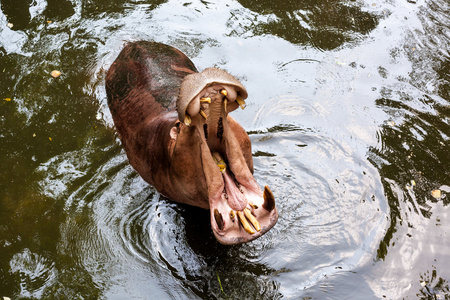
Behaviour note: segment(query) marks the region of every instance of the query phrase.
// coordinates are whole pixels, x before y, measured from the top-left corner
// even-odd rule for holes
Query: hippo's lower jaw
[[[265,185],[263,204],[260,206],[254,203],[261,203],[261,195],[254,195],[249,199],[245,208],[241,211],[236,211],[231,208],[227,202],[222,199],[216,202],[216,205],[211,205],[210,216],[211,214],[211,225],[216,239],[221,243],[227,245],[244,243],[255,239],[263,235],[274,226],[278,218],[277,210],[274,205],[274,199],[272,193],[269,188]],[[243,194],[247,196],[252,195],[244,191]]]
[[[273,195],[268,186],[262,192],[254,178],[248,164],[248,158],[245,158],[238,140],[235,135],[240,133],[232,129],[227,113],[239,107],[245,108],[245,102],[240,94],[241,90],[230,84],[222,84],[213,81],[196,94],[187,106],[184,112],[184,125],[197,130],[201,149],[201,160],[208,190],[211,226],[215,236],[220,243],[229,245],[242,243],[250,241],[262,235],[276,224],[278,215]],[[202,72],[186,76],[202,75]]]

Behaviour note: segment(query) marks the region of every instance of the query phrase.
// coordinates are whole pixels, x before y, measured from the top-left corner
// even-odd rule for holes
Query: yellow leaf
[[[440,198],[441,198],[441,190],[437,189],[435,191],[434,189],[431,193],[433,197],[437,199]]]
[[[57,70],[54,70],[51,72],[51,76],[55,78],[59,77],[61,74],[61,72]]]
[[[11,98],[4,98],[4,100],[9,102],[10,100],[11,102]]]
[[[52,139],[53,138],[49,137],[49,141],[52,141]]]

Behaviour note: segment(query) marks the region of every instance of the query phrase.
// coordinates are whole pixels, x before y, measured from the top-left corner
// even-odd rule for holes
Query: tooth
[[[199,112],[204,119],[207,120],[207,116],[205,112],[202,110],[199,111]]]
[[[226,164],[222,157],[221,158],[220,154],[216,153],[217,154],[213,156],[213,159],[219,168],[221,173],[225,173],[226,169]]]
[[[224,224],[223,219],[221,214],[218,210],[217,207],[214,211],[214,217],[217,224],[220,230],[223,230],[224,226]]]
[[[186,113],[184,123],[188,126],[190,126],[192,121],[190,116],[187,114]]]
[[[263,208],[270,212],[271,211],[275,208],[275,202],[273,194],[268,186],[266,184],[263,195],[264,199]]]
[[[226,114],[227,112],[227,105],[228,101],[225,97],[223,101],[224,101],[224,110]]]
[[[261,230],[260,225],[260,224],[257,219],[253,215],[248,208],[245,208],[244,210],[244,214],[247,219],[248,219],[255,229],[259,232]]]
[[[258,205],[251,203],[248,204],[254,209],[258,209]]]
[[[226,90],[224,89],[223,88],[220,92],[222,95],[227,96],[228,94]]]
[[[235,218],[235,213],[232,209],[229,214],[230,218],[233,219]]]
[[[200,98],[200,102],[203,103],[209,103],[210,105],[211,101],[211,98],[207,97],[202,97],[204,98]]]
[[[238,95],[236,99],[236,101],[239,105],[242,108],[240,109],[244,109],[246,106],[246,104],[244,100],[241,96]]]
[[[254,234],[255,232],[253,228],[251,227],[243,213],[240,211],[237,212],[237,213],[239,220],[241,223],[245,231],[249,233],[250,234]]]

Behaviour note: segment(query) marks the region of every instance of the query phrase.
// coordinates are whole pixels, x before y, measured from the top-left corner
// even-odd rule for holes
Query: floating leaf
[[[431,190],[431,195],[435,198],[437,199],[441,198],[441,190],[437,189],[432,191]]]
[[[11,98],[4,98],[4,100],[9,102],[10,100],[11,102]]]
[[[49,137],[49,141],[52,141],[52,139],[53,138]]]
[[[34,132],[32,136],[35,137],[36,137],[36,134]]]
[[[55,78],[59,77],[61,74],[61,72],[57,70],[54,70],[51,72],[51,76]]]
[[[220,288],[222,292],[222,293],[226,294],[225,293],[223,289],[219,275],[217,271],[216,270],[216,274],[219,284]]]

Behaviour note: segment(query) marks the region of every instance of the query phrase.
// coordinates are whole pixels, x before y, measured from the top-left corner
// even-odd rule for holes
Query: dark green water
[[[449,72],[450,16],[448,0],[370,1],[226,1],[20,0],[1,0],[0,23],[0,296],[15,299],[196,299],[380,299],[450,299],[450,206],[450,117]],[[209,226],[209,212],[173,203],[144,182],[130,166],[113,127],[104,89],[104,76],[126,41],[153,40],[175,46],[187,54],[200,70],[213,65],[228,70],[243,82],[249,93],[246,110],[233,113],[249,134],[253,144],[255,176],[260,185],[268,184],[275,195],[280,217],[277,226],[263,237],[246,245],[226,247],[216,243]],[[51,77],[52,70],[62,71],[58,78]],[[438,189],[442,195],[431,194]]]

